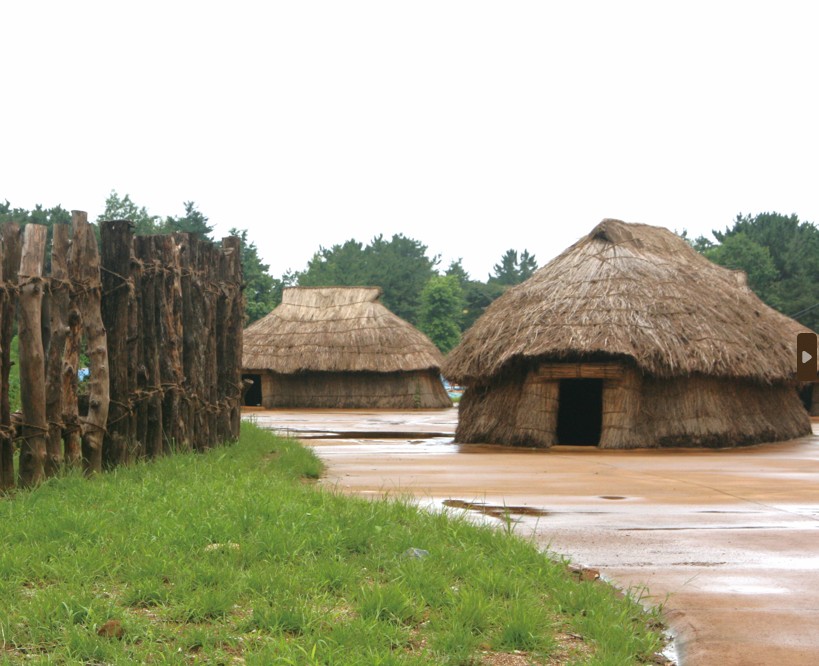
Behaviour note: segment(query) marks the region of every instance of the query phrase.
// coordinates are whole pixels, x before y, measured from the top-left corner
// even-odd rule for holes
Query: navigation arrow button
[[[817,340],[817,335],[814,333],[799,333],[797,336],[797,380],[801,382],[817,382]]]

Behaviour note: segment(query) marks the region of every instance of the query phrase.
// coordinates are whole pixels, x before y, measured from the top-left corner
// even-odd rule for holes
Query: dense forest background
[[[485,280],[468,275],[460,260],[441,267],[439,255],[430,255],[426,244],[398,233],[388,239],[380,235],[365,243],[355,239],[329,247],[319,247],[303,269],[274,276],[262,259],[247,230],[233,228],[229,233],[241,237],[248,325],[264,316],[279,304],[284,286],[381,286],[384,304],[399,316],[420,328],[446,353],[457,344],[462,333],[473,324],[491,302],[511,286],[524,281],[538,269],[537,258],[527,250],[510,249],[503,253]],[[800,221],[795,214],[764,213],[755,215],[739,215],[723,231],[713,230],[713,238],[689,238],[685,229],[680,233],[696,250],[719,265],[747,272],[749,285],[764,302],[814,330],[819,330],[819,230],[813,223]],[[129,198],[112,191],[105,203],[105,209],[98,219],[131,219],[138,235],[183,231],[197,233],[212,240],[213,227],[193,202],[184,202],[182,216],[154,216]],[[8,201],[0,204],[0,222],[37,223],[50,227],[55,223],[70,223],[70,212],[59,206],[48,209],[38,205],[32,210],[12,208]]]

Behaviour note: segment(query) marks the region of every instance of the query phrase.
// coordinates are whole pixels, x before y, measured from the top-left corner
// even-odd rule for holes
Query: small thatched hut
[[[288,407],[335,408],[440,408],[452,406],[440,379],[441,353],[425,335],[390,311],[379,302],[381,289],[369,287],[298,288],[285,288],[281,305],[245,330],[243,341],[243,374],[261,389],[260,396],[251,390],[247,404],[262,404],[265,408]]]
[[[498,298],[466,334],[444,364],[444,376],[468,387],[462,397],[456,441],[548,446],[558,443],[599,445],[604,448],[691,446],[729,446],[787,439],[810,433],[809,418],[796,392],[796,332],[808,330],[765,305],[732,272],[709,262],[675,234],[661,228],[606,219],[583,238],[522,283]]]

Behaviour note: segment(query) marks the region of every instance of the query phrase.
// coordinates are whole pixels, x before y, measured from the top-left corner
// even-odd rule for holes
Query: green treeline
[[[366,243],[353,239],[328,247],[320,246],[302,270],[274,276],[246,230],[232,228],[229,233],[241,237],[247,324],[260,319],[280,303],[283,289],[289,286],[380,286],[383,291],[383,303],[396,314],[424,331],[444,353],[453,348],[488,305],[512,285],[520,284],[539,268],[535,255],[526,250],[509,249],[500,258],[484,282],[467,274],[460,259],[441,268],[439,255],[432,255],[422,242],[399,233],[387,238],[380,234]],[[819,230],[813,223],[800,221],[797,216],[765,213],[757,215],[740,215],[723,231],[713,231],[713,238],[688,239],[692,246],[711,260],[726,267],[746,271],[749,286],[769,305],[819,331]],[[126,196],[111,192],[98,219],[130,219],[138,235],[187,231],[212,239],[213,227],[192,201],[183,203],[183,215],[162,217],[153,215]],[[51,227],[56,222],[70,222],[70,213],[59,206],[47,210],[38,205],[32,211],[10,207],[8,201],[0,204],[0,221],[33,222]]]
[[[458,259],[443,272],[439,270],[440,256],[429,256],[427,245],[398,233],[388,240],[380,234],[366,244],[353,239],[328,248],[320,247],[310,259],[303,271],[287,272],[277,278],[271,274],[269,265],[261,260],[257,246],[249,237],[247,230],[232,228],[229,233],[241,238],[247,324],[252,323],[267,314],[281,302],[283,288],[290,286],[380,286],[383,291],[383,303],[396,314],[423,330],[446,353],[459,342],[460,336],[505,289],[528,278],[538,267],[534,255],[525,250],[519,254],[513,248],[504,253],[485,282],[471,278]],[[193,202],[184,202],[184,215],[163,217],[150,214],[146,208],[133,202],[129,196],[111,192],[97,221],[113,219],[129,219],[133,224],[137,235],[183,232],[197,233],[212,240],[213,227]],[[71,213],[59,206],[47,210],[38,205],[32,211],[11,207],[8,201],[0,204],[0,222],[37,223],[51,228],[55,223],[71,223]]]
[[[712,261],[727,268],[743,270],[747,274],[749,286],[765,303],[814,330],[819,330],[819,230],[813,223],[800,221],[796,214],[786,215],[773,212],[754,215],[737,215],[733,225],[722,231],[713,231],[714,241],[701,237],[691,241],[693,246]]]

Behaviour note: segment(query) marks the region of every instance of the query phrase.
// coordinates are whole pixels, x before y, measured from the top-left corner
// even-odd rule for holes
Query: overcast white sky
[[[223,236],[230,227],[246,228],[275,275],[303,267],[318,246],[401,233],[421,241],[446,264],[460,256],[474,278],[485,279],[506,248],[527,249],[543,264],[608,216],[664,226],[698,235],[731,224],[736,214],[778,210],[819,224],[819,4],[813,2],[641,2],[391,1],[187,2],[175,0],[128,2],[27,2],[0,2],[0,199],[28,209],[38,203],[85,210],[96,220],[111,189],[126,195],[155,215],[181,215],[183,201],[194,200]]]

